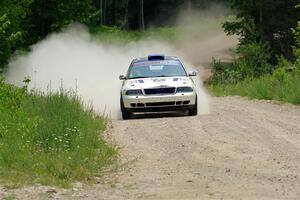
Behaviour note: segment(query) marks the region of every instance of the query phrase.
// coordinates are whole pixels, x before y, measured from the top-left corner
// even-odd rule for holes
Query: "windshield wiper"
[[[158,77],[173,77],[182,76],[180,75],[163,75],[159,76],[155,76]]]
[[[169,75],[161,75],[159,76],[154,76],[157,77],[172,77]]]
[[[137,79],[146,78],[150,78],[145,76],[144,76],[141,76],[137,77],[133,77],[128,79]]]

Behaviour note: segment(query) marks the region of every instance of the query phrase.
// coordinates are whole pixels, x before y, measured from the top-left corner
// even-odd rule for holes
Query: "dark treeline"
[[[7,0],[0,0],[0,69],[6,65],[12,52],[18,49],[24,49],[42,39],[50,33],[59,30],[64,26],[73,22],[80,22],[92,27],[103,25],[117,27],[124,30],[143,30],[148,27],[153,27],[169,25],[173,25],[179,11],[186,9],[201,10],[215,4],[224,4],[236,10],[238,19],[225,24],[224,27],[226,32],[230,34],[237,34],[241,36],[241,43],[262,42],[270,45],[273,60],[278,55],[283,55],[290,60],[294,59],[292,47],[295,42],[291,33],[291,28],[296,27],[300,12],[295,7],[300,0]]]
[[[18,49],[26,48],[30,45],[35,43],[54,31],[60,30],[60,28],[72,22],[78,22],[83,23],[91,27],[102,25],[119,27],[124,30],[144,30],[145,27],[166,25],[172,22],[180,9],[187,7],[206,7],[210,4],[222,0],[146,0],[148,1],[140,0],[0,0],[0,70],[6,65],[12,52]]]
[[[294,60],[295,58],[292,47],[294,46],[295,42],[291,29],[296,27],[297,23],[300,19],[300,9],[295,7],[300,4],[300,0],[231,0],[231,5],[238,13],[239,20],[232,22],[228,22],[224,24],[225,31],[226,31],[230,34],[237,34],[241,36],[241,44],[247,44],[257,42],[267,43],[269,45],[271,52],[271,60],[273,64],[275,63],[278,55],[282,55],[289,60]]]
[[[138,29],[143,30],[144,27],[154,26],[171,25],[178,14],[179,10],[205,8],[211,5],[219,3],[226,3],[228,0],[117,0],[93,0],[93,4],[97,9],[101,11],[101,15],[98,24],[107,25],[111,25],[129,29],[134,30]]]
[[[282,96],[287,96],[291,97],[287,102],[300,102],[297,97],[292,100],[292,95],[296,96],[291,84],[297,84],[300,70],[300,6],[300,0],[231,0],[231,5],[236,11],[236,18],[229,21],[223,24],[224,30],[229,34],[240,35],[240,42],[237,48],[237,56],[231,65],[224,65],[220,62],[214,62],[214,67],[215,71],[213,80],[213,84],[219,84],[223,85],[230,84],[237,84],[245,80],[245,83],[251,85],[247,80],[252,80],[264,77],[263,81],[253,82],[252,88],[249,94],[253,96],[263,91],[260,89],[264,88],[265,92],[262,96],[258,95],[261,99],[288,99]],[[277,91],[272,93],[273,86]],[[266,85],[271,87],[272,89],[270,90]],[[271,95],[266,94],[270,91]]]

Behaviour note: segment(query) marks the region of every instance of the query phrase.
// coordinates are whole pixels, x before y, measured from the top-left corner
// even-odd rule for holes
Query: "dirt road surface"
[[[153,200],[168,199],[172,200],[201,199],[300,199],[300,107],[289,105],[280,105],[264,101],[250,101],[244,98],[236,97],[227,97],[223,98],[212,98],[212,110],[210,115],[191,117],[184,117],[143,118],[126,121],[114,121],[106,136],[120,147],[120,163],[125,164],[115,172],[105,178],[104,182],[102,177],[97,185],[88,186],[76,183],[73,189],[64,190],[40,186],[11,190],[0,188],[0,195],[14,194],[17,199],[86,199],[95,200],[146,199]]]

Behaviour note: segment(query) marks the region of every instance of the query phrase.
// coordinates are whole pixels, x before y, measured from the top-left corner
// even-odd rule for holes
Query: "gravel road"
[[[106,181],[91,186],[87,186],[77,183],[72,190],[62,190],[39,186],[6,191],[2,188],[2,194],[14,193],[18,199],[89,199],[93,200],[100,199],[110,200],[131,199],[181,199],[296,199],[300,199],[300,107],[289,105],[281,105],[265,101],[252,101],[238,97],[227,97],[223,98],[212,98],[212,109],[211,114],[197,117],[173,116],[158,118],[143,118],[126,121],[113,121],[112,127],[107,133],[107,137],[120,147],[120,162],[125,165],[112,174],[106,177]]]

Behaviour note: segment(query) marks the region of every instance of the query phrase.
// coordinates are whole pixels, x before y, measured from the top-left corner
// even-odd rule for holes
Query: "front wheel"
[[[189,116],[197,116],[198,112],[198,105],[196,104],[198,104],[197,100],[197,96],[196,98],[195,105],[190,109],[189,110]]]
[[[131,119],[131,112],[130,112],[124,107],[124,103],[122,98],[120,98],[120,104],[122,116],[123,121],[124,120]]]

